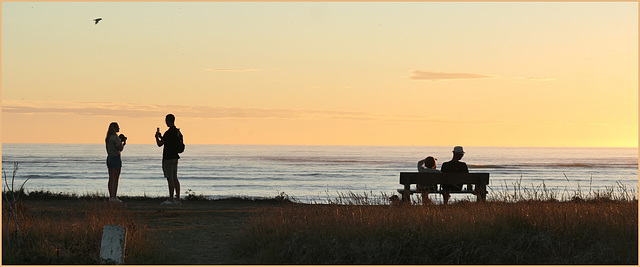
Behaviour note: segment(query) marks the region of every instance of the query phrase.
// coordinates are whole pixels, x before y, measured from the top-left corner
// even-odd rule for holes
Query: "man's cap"
[[[465,154],[463,153],[465,153],[462,146],[457,146],[455,147],[454,148],[453,153]]]

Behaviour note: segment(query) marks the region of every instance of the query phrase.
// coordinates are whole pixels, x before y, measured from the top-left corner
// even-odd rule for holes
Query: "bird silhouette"
[[[101,18],[97,18],[95,19],[94,20],[95,24],[98,24],[99,21],[103,19]]]

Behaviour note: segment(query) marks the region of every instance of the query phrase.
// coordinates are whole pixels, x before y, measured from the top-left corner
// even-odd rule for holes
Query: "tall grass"
[[[579,183],[575,191],[570,192],[566,189],[562,190],[548,188],[543,180],[542,184],[526,186],[522,184],[522,176],[521,179],[509,185],[505,183],[496,187],[489,186],[488,200],[507,202],[514,202],[530,200],[547,201],[566,201],[590,199],[604,199],[626,201],[637,201],[638,193],[635,189],[630,189],[625,185],[618,181],[612,186],[605,186],[605,188],[600,190],[592,190],[592,176],[589,185],[589,189],[585,191]]]
[[[246,258],[246,263],[261,264],[638,264],[638,243],[637,199],[593,193],[590,198],[578,197],[568,201],[559,201],[550,197],[541,198],[536,192],[526,192],[521,190],[515,195],[494,198],[485,203],[462,201],[447,205],[384,205],[384,198],[351,194],[343,195],[328,204],[318,205],[289,204],[278,208],[268,207],[249,223],[247,231],[238,236],[242,243],[238,257]]]
[[[82,210],[58,213],[33,212],[27,207],[21,204],[18,220],[20,227],[25,230],[18,235],[14,224],[6,223],[10,221],[3,205],[3,259],[3,264],[99,264],[99,254],[103,229],[104,225],[116,224],[126,227],[127,233],[125,260],[126,264],[146,263],[155,257],[152,240],[146,225],[121,205],[114,205],[107,202],[87,202]]]
[[[158,246],[158,242],[153,242],[146,225],[124,206],[110,203],[92,196],[88,196],[83,199],[91,199],[85,202],[81,210],[52,212],[37,211],[24,204],[22,199],[28,197],[24,190],[24,183],[17,190],[13,184],[18,169],[15,163],[10,185],[5,173],[3,172],[6,188],[2,193],[3,198],[2,209],[2,264],[96,264],[100,263],[99,255],[103,226],[113,224],[124,226],[127,230],[125,262],[129,264],[144,263],[153,263],[159,259],[155,250]],[[42,198],[73,198],[73,196],[51,195],[51,193],[34,192],[28,196],[35,199]]]

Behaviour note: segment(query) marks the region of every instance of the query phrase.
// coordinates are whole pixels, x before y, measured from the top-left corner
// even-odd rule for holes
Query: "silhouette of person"
[[[437,159],[431,156],[424,159],[419,161],[417,165],[418,172],[432,172],[436,173],[441,172],[436,169]],[[417,191],[421,192],[422,198],[422,203],[427,204],[432,203],[428,196],[429,192],[433,192],[437,191],[437,186],[433,184],[417,184]]]
[[[122,134],[118,135],[119,130],[119,126],[116,122],[112,122],[109,126],[106,136],[105,141],[107,154],[108,154],[106,162],[107,164],[109,176],[108,186],[109,196],[109,201],[121,203],[122,201],[117,198],[117,192],[119,180],[121,172],[122,165],[121,156],[121,152],[126,144],[127,138]]]
[[[446,162],[442,164],[441,171],[443,173],[469,173],[466,163],[460,161],[465,153],[462,146],[455,146],[453,152],[453,157],[451,161]],[[462,190],[462,184],[442,184],[441,187],[445,192],[443,193],[444,203],[447,204],[450,197],[449,191],[458,191]]]
[[[439,172],[436,168],[436,161],[438,160],[431,156],[428,156],[428,157],[424,159],[419,161],[417,165],[418,171],[419,172]]]
[[[162,205],[173,204],[181,204],[180,191],[180,183],[177,174],[179,155],[178,145],[182,138],[182,135],[179,130],[175,125],[175,116],[172,114],[168,114],[165,119],[165,123],[169,129],[162,136],[158,127],[157,131],[155,135],[156,142],[159,147],[164,146],[163,150],[162,167],[164,175],[167,179],[169,192],[169,199],[161,203]]]

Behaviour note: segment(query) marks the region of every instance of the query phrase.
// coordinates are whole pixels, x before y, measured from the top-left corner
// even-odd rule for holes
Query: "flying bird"
[[[95,19],[94,20],[95,24],[98,24],[99,21],[103,19],[101,18],[97,18]]]

